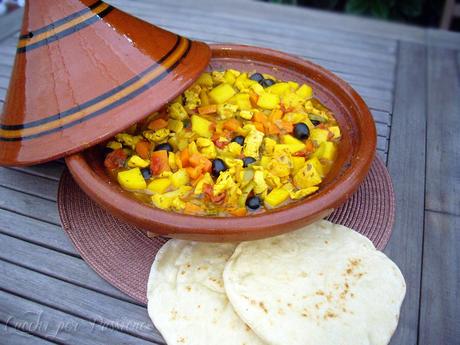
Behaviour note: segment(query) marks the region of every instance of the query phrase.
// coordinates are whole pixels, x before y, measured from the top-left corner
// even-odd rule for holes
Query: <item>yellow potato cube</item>
[[[307,164],[302,168],[294,175],[293,180],[293,181],[297,188],[305,188],[314,186],[322,182],[321,176],[312,164]]]
[[[172,152],[168,152],[168,163],[172,171],[176,171],[178,168],[176,163],[175,154]]]
[[[230,142],[227,146],[227,150],[234,156],[239,156],[241,153],[243,147],[237,143],[235,142]]]
[[[317,142],[319,144],[328,140],[329,131],[325,129],[315,128],[314,128],[310,130],[310,139]]]
[[[334,161],[337,155],[337,149],[336,145],[332,142],[327,141],[320,144],[319,148],[314,152],[313,156],[322,159],[330,161]]]
[[[286,82],[280,82],[282,83],[277,83],[273,85],[266,88],[265,91],[273,94],[277,94],[277,95],[281,96],[290,90],[290,85]]]
[[[288,82],[288,83],[290,87],[290,89],[294,91],[298,89],[299,85],[297,82],[289,81]]]
[[[291,199],[297,200],[309,195],[315,192],[320,188],[316,186],[312,186],[314,187],[310,187],[302,189],[295,191],[291,191],[290,194]]]
[[[209,96],[214,103],[218,104],[223,103],[225,102],[236,94],[236,93],[232,86],[226,83],[223,83],[214,88],[209,92]]]
[[[172,118],[168,119],[168,126],[167,128],[171,131],[178,133],[182,131],[184,127],[183,122],[179,120],[171,119]]]
[[[202,137],[209,138],[212,136],[210,129],[211,122],[197,115],[193,115],[191,119],[192,127],[192,131]]]
[[[127,163],[128,167],[134,168],[137,167],[144,168],[150,165],[150,162],[147,160],[142,159],[142,158],[137,155],[134,155],[130,157]]]
[[[136,190],[145,189],[147,185],[141,172],[139,168],[135,168],[128,170],[119,172],[117,175],[117,179],[121,186],[127,189],[134,190]]]
[[[291,157],[293,165],[293,172],[295,172],[301,168],[305,163],[305,158],[303,157],[298,157],[292,156],[294,157]]]
[[[185,169],[179,169],[178,171],[171,175],[170,179],[172,184],[175,188],[179,188],[181,186],[187,185],[189,181],[189,177]]]
[[[264,139],[264,153],[269,154],[267,155],[272,155],[274,152],[275,147],[277,144],[277,142],[273,139],[267,137],[265,138]]]
[[[122,148],[122,144],[119,142],[115,141],[111,141],[109,142],[108,142],[106,146],[107,148],[111,148],[113,150],[120,149]]]
[[[265,89],[260,84],[256,83],[251,85],[251,89],[258,95],[259,95],[259,96],[265,92]]]
[[[282,143],[287,145],[291,153],[294,153],[300,151],[304,149],[306,145],[301,141],[290,135],[283,135],[282,138]]]
[[[305,164],[310,164],[314,167],[321,177],[324,177],[324,170],[323,166],[319,160],[316,156],[314,156],[305,162],[307,163]]]
[[[212,74],[205,72],[207,73],[202,73],[200,77],[197,79],[195,83],[199,85],[210,87],[214,86],[213,85],[213,81],[211,75]]]
[[[261,160],[260,161],[261,166],[265,168],[267,168],[271,160],[271,158],[267,156],[262,156]]]
[[[337,126],[332,126],[328,128],[330,129],[329,130],[333,135],[333,139],[336,139],[341,137],[341,132],[339,127]]]
[[[304,98],[311,98],[313,95],[313,91],[311,87],[312,86],[306,85],[308,84],[303,84],[297,91],[296,89],[296,94],[301,97]]]
[[[173,199],[163,195],[159,194],[156,194],[151,197],[151,199],[153,204],[157,207],[164,210],[168,210],[171,206]]]
[[[287,200],[289,198],[290,194],[286,189],[280,188],[276,188],[271,191],[266,197],[264,201],[266,202],[264,203],[270,207],[276,207]]]
[[[163,194],[168,188],[170,186],[171,182],[169,178],[157,178],[148,184],[147,189],[155,193]]]
[[[267,93],[264,93],[259,96],[258,102],[257,100],[257,105],[264,109],[268,109],[270,110],[275,108],[279,105],[280,101],[279,95]]]
[[[249,94],[241,93],[239,93],[232,97],[230,101],[235,104],[237,105],[240,110],[250,110],[252,107],[252,105],[250,101],[250,97]]]
[[[228,70],[224,73],[223,79],[224,77],[225,82],[231,85],[233,85],[236,79],[236,76]]]

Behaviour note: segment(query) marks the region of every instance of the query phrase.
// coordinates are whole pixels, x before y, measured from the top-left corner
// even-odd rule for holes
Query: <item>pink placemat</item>
[[[61,177],[58,193],[58,205],[62,226],[85,261],[101,276],[114,286],[135,299],[146,304],[146,293],[148,277],[151,265],[158,250],[168,240],[161,237],[150,238],[137,228],[112,216],[91,200],[79,187],[73,180],[70,174],[66,170]],[[327,219],[333,222],[341,224],[354,229],[369,238],[378,249],[383,249],[390,237],[394,220],[394,196],[391,180],[387,170],[381,159],[377,157],[373,163],[370,172],[357,192],[342,206],[333,212]]]

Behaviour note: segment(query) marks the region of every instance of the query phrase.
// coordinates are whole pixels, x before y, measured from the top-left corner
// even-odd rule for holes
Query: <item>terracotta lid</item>
[[[123,12],[101,1],[89,0],[61,0],[57,2],[45,0],[33,0],[26,4],[24,20],[9,88],[0,120],[0,165],[30,165],[51,160],[80,151],[106,139],[144,118],[181,93],[194,81],[207,66],[210,58],[210,49],[206,44],[190,40],[159,28]]]

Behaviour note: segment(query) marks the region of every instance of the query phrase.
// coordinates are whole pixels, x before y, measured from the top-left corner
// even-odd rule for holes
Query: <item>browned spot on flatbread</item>
[[[259,302],[259,307],[267,314],[268,314],[268,310],[264,304],[263,302]]]
[[[323,317],[324,319],[333,318],[338,317],[336,316],[338,315],[333,312],[329,310],[327,311],[326,312]]]

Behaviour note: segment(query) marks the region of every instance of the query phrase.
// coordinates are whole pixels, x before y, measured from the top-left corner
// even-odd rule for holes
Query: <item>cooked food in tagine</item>
[[[275,208],[306,197],[316,192],[336,159],[341,132],[336,120],[331,112],[313,97],[314,92],[309,85],[277,80],[272,76],[255,72],[247,73],[230,69],[202,74],[190,88],[161,110],[124,132],[117,135],[105,146],[110,150],[105,157],[105,167],[124,189],[131,191],[137,198],[160,209],[195,215],[212,216],[243,216]]]

